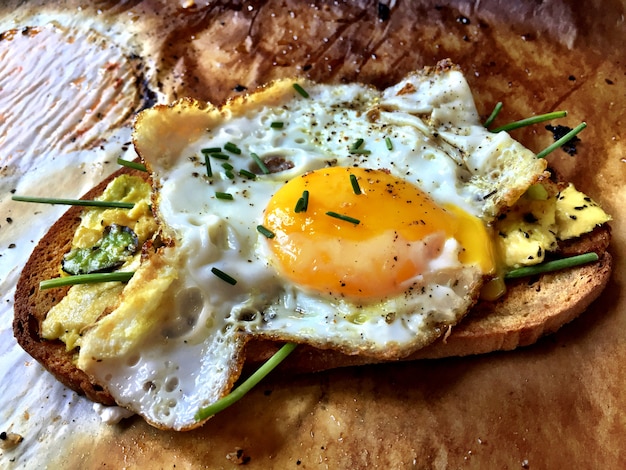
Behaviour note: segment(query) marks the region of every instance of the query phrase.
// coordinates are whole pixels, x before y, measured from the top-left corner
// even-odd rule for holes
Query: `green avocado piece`
[[[121,266],[130,258],[134,255],[138,248],[138,237],[130,227],[113,224],[104,228],[102,237],[93,247],[74,249],[65,255],[62,261],[62,270],[70,275],[87,274],[101,272],[109,272]]]

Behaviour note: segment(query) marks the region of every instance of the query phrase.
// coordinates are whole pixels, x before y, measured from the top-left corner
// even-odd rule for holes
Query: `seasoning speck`
[[[550,125],[546,125],[545,129],[551,132],[553,136],[554,141],[556,141],[565,135],[573,129],[566,126],[560,125],[554,126]],[[575,136],[567,142],[561,146],[562,150],[571,156],[576,155],[577,151],[576,146],[581,141],[579,137]]]
[[[388,5],[382,2],[378,2],[378,18],[381,22],[388,21],[390,17],[390,9]]]
[[[250,456],[246,455],[243,449],[237,447],[234,452],[227,453],[226,459],[232,462],[237,465],[245,465],[249,463],[251,459]]]

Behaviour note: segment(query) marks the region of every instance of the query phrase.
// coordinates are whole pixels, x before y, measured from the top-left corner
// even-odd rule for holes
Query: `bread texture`
[[[592,232],[562,245],[560,249],[565,256],[594,250],[600,257],[598,261],[584,266],[514,281],[507,284],[507,293],[496,301],[479,301],[459,324],[451,328],[434,343],[408,356],[405,360],[473,355],[518,348],[532,344],[544,335],[552,333],[581,314],[601,293],[610,279],[612,263],[611,256],[607,250],[610,240],[610,227],[605,224]],[[81,207],[75,206],[67,211],[51,228],[35,248],[21,274],[15,294],[14,334],[20,346],[66,386],[96,402],[112,406],[115,402],[105,388],[95,383],[74,364],[74,354],[66,351],[65,344],[58,340],[48,341],[40,336],[41,324],[50,309],[64,297],[69,288],[39,290],[39,282],[57,276],[62,257],[69,250],[74,233],[80,221]],[[301,345],[280,367],[286,373],[306,373],[341,367],[370,364],[372,358],[346,355],[332,350],[321,350]],[[246,344],[246,367],[253,368],[270,357],[281,346],[275,342],[253,339]],[[123,167],[84,195],[83,199],[91,199],[101,194],[112,179],[124,173],[147,178],[147,173]]]

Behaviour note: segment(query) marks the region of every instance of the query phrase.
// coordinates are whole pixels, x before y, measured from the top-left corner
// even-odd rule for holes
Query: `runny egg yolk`
[[[494,270],[491,241],[487,230],[481,220],[456,207],[442,208],[416,186],[385,171],[360,168],[331,167],[307,173],[288,182],[271,199],[266,209],[263,225],[275,235],[267,240],[280,272],[297,285],[324,293],[357,299],[381,298],[402,293],[425,271],[434,269],[428,265],[442,253],[446,239],[455,238],[462,247],[458,259],[463,265],[476,264],[486,275]],[[309,192],[307,208],[296,207],[305,192]],[[351,182],[356,178],[356,186]]]

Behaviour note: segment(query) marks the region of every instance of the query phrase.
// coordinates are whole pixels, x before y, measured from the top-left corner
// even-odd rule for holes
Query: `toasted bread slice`
[[[581,314],[600,294],[610,279],[612,261],[607,249],[610,239],[610,227],[606,224],[574,241],[562,245],[563,254],[570,255],[594,250],[601,257],[596,263],[509,283],[506,295],[494,302],[480,301],[462,322],[434,343],[409,356],[407,360],[471,355],[501,350],[509,350],[534,343],[542,336],[555,331]],[[60,381],[68,387],[96,402],[111,405],[116,402],[102,386],[92,383],[88,376],[75,366],[73,354],[66,351],[65,343],[46,340],[40,337],[41,323],[49,310],[63,298],[69,288],[40,291],[39,282],[56,276],[64,253],[68,251],[75,231],[80,221],[81,207],[72,207],[55,223],[34,250],[19,279],[15,296],[14,334],[22,348],[38,361]],[[333,368],[372,363],[372,358],[345,355],[335,351],[302,346],[282,365],[282,369],[294,373],[319,371]],[[280,346],[270,341],[252,340],[246,345],[246,365],[253,367],[269,358]],[[126,168],[122,168],[86,194],[83,199],[91,199],[101,194],[112,179],[122,173],[134,174],[146,178],[148,174]]]

